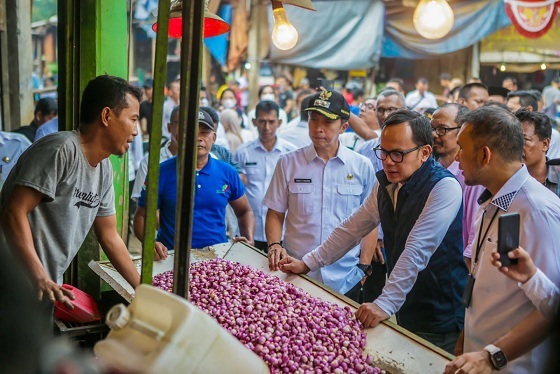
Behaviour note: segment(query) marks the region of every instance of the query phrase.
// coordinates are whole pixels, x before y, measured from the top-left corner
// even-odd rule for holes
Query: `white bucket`
[[[150,373],[185,373],[199,374],[226,373],[270,373],[267,365],[255,354],[219,325],[214,319],[186,300],[175,295],[148,285],[140,285],[136,290],[136,295],[128,310],[122,303],[112,308],[108,314],[106,322],[112,330],[106,338],[95,345],[94,352],[100,361],[109,368],[125,372]]]

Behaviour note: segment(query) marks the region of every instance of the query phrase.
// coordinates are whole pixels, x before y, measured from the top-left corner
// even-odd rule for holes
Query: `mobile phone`
[[[500,255],[500,261],[503,266],[509,266],[517,263],[518,259],[510,259],[507,254],[519,246],[520,224],[520,218],[519,213],[512,213],[500,216],[499,220],[498,237],[498,252]]]
[[[333,90],[334,82],[333,80],[329,80],[320,78],[318,79],[319,83],[319,86],[324,88],[326,90],[331,91]]]

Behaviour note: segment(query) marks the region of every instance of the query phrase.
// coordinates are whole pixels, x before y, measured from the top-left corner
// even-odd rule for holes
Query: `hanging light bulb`
[[[298,34],[295,28],[288,20],[282,3],[278,1],[272,1],[274,23],[274,27],[272,33],[272,41],[277,48],[281,50],[288,50],[292,48],[297,44],[298,38]]]
[[[543,62],[541,65],[541,70],[546,70],[547,69],[547,65]]]
[[[211,37],[223,34],[230,30],[230,25],[221,18],[215,14],[210,12],[208,8],[208,0],[205,0],[203,38]],[[169,37],[174,38],[182,38],[182,0],[175,0],[170,7],[170,15],[168,33]],[[157,22],[152,25],[153,32],[157,32],[158,28]]]
[[[501,70],[502,72],[506,71],[506,67],[505,64],[501,64],[500,68],[500,72]]]
[[[420,1],[414,12],[413,19],[414,27],[421,36],[427,39],[439,39],[446,35],[452,28],[454,21],[454,14],[452,9],[446,0],[420,0]]]

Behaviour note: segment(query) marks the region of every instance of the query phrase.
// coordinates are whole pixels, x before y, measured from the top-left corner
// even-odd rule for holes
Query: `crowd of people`
[[[544,372],[551,329],[558,317],[560,273],[560,165],[560,136],[555,127],[560,99],[560,79],[556,78],[543,92],[517,89],[514,78],[505,78],[502,87],[488,87],[479,81],[463,83],[444,74],[440,80],[445,89],[439,97],[429,92],[428,80],[419,77],[413,90],[406,95],[401,78],[394,78],[374,97],[325,89],[292,91],[288,78],[280,76],[275,84],[260,87],[257,107],[246,108],[243,91],[228,87],[220,91],[215,107],[204,89],[200,92],[192,248],[205,249],[228,240],[247,242],[267,254],[271,271],[305,273],[361,304],[355,316],[367,327],[373,327],[395,315],[398,324],[445,350],[458,356],[444,370],[449,373],[503,370],[514,373]],[[112,173],[107,156],[129,154],[131,201],[138,204],[133,219],[134,234],[142,240],[145,228],[147,159],[140,139],[151,130],[152,82],[147,79],[142,91],[121,79],[105,75],[90,81],[82,97],[79,127],[74,131],[37,135],[57,121],[54,103],[39,101],[33,122],[16,133],[3,133],[0,144],[14,149],[0,197],[2,255],[20,259],[43,300],[42,307],[51,313],[55,299],[71,306],[72,293],[60,286],[61,278],[92,225],[104,250],[117,269],[133,287],[140,281],[116,228]],[[170,81],[163,116],[159,182],[156,260],[164,259],[174,246],[177,191],[177,155],[179,151],[179,81]],[[497,255],[499,217],[514,212],[520,214],[519,247],[508,255],[520,259],[517,265],[502,266]]]

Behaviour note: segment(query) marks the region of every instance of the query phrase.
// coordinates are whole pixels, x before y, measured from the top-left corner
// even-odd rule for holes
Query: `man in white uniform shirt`
[[[298,149],[310,145],[312,142],[309,134],[308,119],[308,113],[306,109],[312,96],[310,96],[303,98],[302,101],[300,113],[300,120],[298,124],[282,132],[278,136],[288,142],[295,145]]]
[[[348,149],[340,144],[339,137],[347,128],[350,111],[348,103],[338,91],[323,91],[311,97],[307,110],[309,114],[309,133],[313,144],[281,156],[263,202],[268,209],[265,228],[268,245],[269,265],[272,270],[278,270],[278,261],[288,254],[300,259],[327,238],[331,231],[356,210],[369,194],[375,180],[372,165],[366,158]],[[371,258],[374,248],[362,248],[355,246],[337,262],[309,275],[333,289],[358,301],[361,285],[361,280],[371,267]],[[284,224],[285,230],[283,244],[281,244]]]
[[[268,208],[261,203],[272,178],[278,159],[283,154],[295,150],[296,146],[276,136],[276,131],[283,121],[279,119],[279,106],[273,101],[262,101],[257,104],[252,122],[257,129],[259,137],[255,140],[240,146],[234,155],[233,160],[239,167],[241,172],[246,178],[245,192],[255,216],[256,228],[254,239],[255,247],[267,252],[267,245],[265,233],[265,222]]]
[[[504,277],[492,264],[492,254],[497,251],[498,224],[500,216],[509,213],[519,213],[521,219],[519,245],[526,249],[537,267],[555,284],[560,284],[560,230],[560,201],[553,193],[531,176],[522,161],[524,141],[522,127],[514,115],[503,109],[494,107],[482,107],[463,116],[464,124],[458,136],[460,148],[458,159],[467,185],[481,184],[487,189],[479,199],[483,214],[479,214],[475,228],[476,235],[473,244],[473,263],[470,276],[475,280],[470,293],[467,286],[465,295],[470,301],[465,317],[464,337],[457,342],[456,354],[465,353],[455,359],[448,367],[446,372],[467,372],[471,367],[486,372],[499,369],[508,373],[543,373],[548,344],[543,342],[527,353],[523,354],[532,340],[508,339],[506,335],[514,335],[519,331],[532,331],[536,337],[550,329],[552,321],[541,315],[516,281]]]
[[[409,92],[406,96],[406,104],[409,109],[422,113],[427,109],[434,108],[438,107],[436,98],[434,94],[428,91],[429,85],[427,78],[419,78],[415,84],[416,90]]]
[[[168,83],[168,96],[164,102],[163,106],[162,129],[162,137],[164,137],[168,140],[172,137],[168,129],[168,125],[171,119],[171,114],[174,108],[179,105],[180,95],[180,80],[176,80]]]

